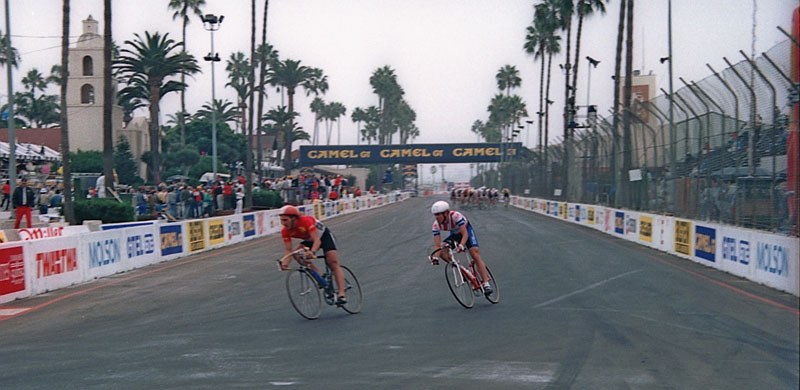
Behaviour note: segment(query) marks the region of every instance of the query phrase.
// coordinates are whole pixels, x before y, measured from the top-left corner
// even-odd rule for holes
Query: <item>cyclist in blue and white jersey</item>
[[[485,264],[481,258],[477,238],[473,229],[466,217],[459,212],[450,210],[450,205],[445,201],[437,201],[431,206],[431,211],[435,218],[432,227],[435,248],[439,248],[443,247],[445,242],[449,242],[455,249],[458,253],[468,250],[470,257],[474,260],[481,278],[484,282],[483,287],[485,295],[490,295],[492,290],[488,282],[489,279]],[[441,251],[441,258],[448,262],[452,261],[450,254],[446,251]],[[449,232],[449,236],[443,240],[441,238],[441,233],[445,231]]]

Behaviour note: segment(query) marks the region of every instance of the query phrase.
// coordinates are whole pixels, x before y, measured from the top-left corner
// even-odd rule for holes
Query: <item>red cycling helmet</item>
[[[299,217],[301,216],[299,211],[296,207],[289,205],[285,205],[281,210],[279,214],[280,215],[292,216]]]

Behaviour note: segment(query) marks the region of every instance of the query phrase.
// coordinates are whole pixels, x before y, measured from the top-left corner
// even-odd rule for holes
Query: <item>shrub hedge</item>
[[[134,221],[134,210],[131,204],[121,203],[114,199],[98,198],[92,198],[94,199],[76,200],[74,203],[74,208],[76,220],[78,224],[82,224],[84,220],[102,220],[103,223],[113,223]]]
[[[283,205],[283,200],[279,192],[275,191],[256,190],[252,192],[253,196],[253,206],[259,207],[278,208]]]

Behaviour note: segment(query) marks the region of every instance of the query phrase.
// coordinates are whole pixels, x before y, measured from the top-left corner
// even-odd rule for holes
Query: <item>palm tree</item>
[[[629,172],[632,163],[631,158],[632,150],[631,139],[630,118],[632,94],[632,66],[633,34],[633,14],[634,0],[627,0],[626,19],[626,50],[625,73],[625,79],[623,101],[623,163],[622,172]],[[625,180],[621,199],[625,207],[631,207],[631,181]]]
[[[584,18],[598,12],[604,15],[606,11],[604,3],[610,0],[577,0],[576,6],[578,17],[578,27],[576,35],[576,42],[574,68],[572,86],[572,93],[573,99],[575,98],[577,89],[577,82],[580,54],[582,31]]]
[[[397,82],[397,77],[393,69],[387,65],[375,70],[369,80],[374,93],[378,95],[379,99],[378,109],[381,115],[378,138],[379,144],[391,144],[392,134],[394,130],[392,127],[392,117],[394,114],[394,108],[404,92]]]
[[[328,91],[329,86],[326,75],[324,75],[321,69],[315,68],[311,68],[312,77],[308,82],[304,83],[306,90],[306,96],[315,95],[315,99],[311,103],[310,107],[315,116],[314,134],[312,138],[312,145],[316,145],[320,142],[319,135],[319,122],[323,119],[322,112],[324,110],[325,104],[323,100],[318,96]]]
[[[199,119],[205,119],[210,121],[212,117],[212,111],[215,111],[216,120],[223,123],[232,122],[238,122],[240,114],[235,106],[233,106],[233,103],[227,100],[216,99],[212,105],[210,102],[205,103],[200,110],[195,113],[194,118]]]
[[[356,107],[351,114],[351,121],[357,124],[357,144],[360,144],[361,135],[361,123],[366,121],[367,119],[366,111],[360,107]]]
[[[238,102],[238,107],[241,114],[241,129],[243,133],[246,131],[247,118],[246,120],[247,100],[250,93],[250,79],[252,79],[252,68],[249,61],[242,52],[236,52],[231,54],[230,58],[226,61],[226,70],[228,73],[229,82],[225,85],[232,88],[236,91]]]
[[[69,137],[67,109],[63,109],[60,114],[61,130],[61,157],[63,184],[64,188],[63,201],[63,215],[68,223],[72,224],[76,223],[72,198],[72,184]],[[61,69],[68,69],[69,49],[70,15],[70,0],[63,0],[62,5],[62,26],[61,49]],[[66,107],[68,81],[68,77],[62,77],[60,84],[60,99],[62,107]]]
[[[312,145],[317,145],[319,141],[318,135],[319,131],[319,123],[322,118],[323,112],[325,110],[326,104],[323,99],[319,97],[315,97],[310,104],[310,110],[315,116],[314,128],[313,132],[312,141]]]
[[[151,147],[151,167],[156,183],[160,183],[160,146],[159,102],[162,96],[162,89],[179,90],[185,88],[185,84],[177,81],[167,79],[184,74],[190,75],[199,71],[196,60],[182,49],[182,45],[169,38],[167,34],[145,32],[145,37],[135,34],[135,41],[125,40],[125,47],[115,65],[123,78],[127,78],[128,82],[144,82],[148,87],[149,92],[148,96],[150,116],[149,131]],[[169,89],[170,85],[178,87]]]
[[[47,85],[46,79],[43,76],[36,68],[32,68],[26,75],[22,80],[23,85],[28,89],[30,94],[32,98],[35,98],[35,91],[38,90],[43,93]]]
[[[32,92],[16,92],[14,95],[14,122],[23,126],[39,128],[59,122],[59,110],[58,97],[54,95],[44,95],[34,96]],[[7,103],[0,110],[5,111],[9,108]],[[20,118],[26,118],[25,122]]]
[[[269,5],[269,0],[265,0],[264,11],[263,15],[261,43],[256,50],[256,55],[253,62],[258,63],[259,68],[258,97],[259,95],[257,117],[257,161],[259,182],[263,182],[263,171],[262,167],[263,153],[262,141],[261,137],[262,133],[262,120],[264,99],[266,94],[265,84],[266,70],[266,66],[270,60],[277,60],[277,51],[273,49],[272,45],[266,43],[267,20]]]
[[[205,6],[205,0],[169,0],[168,9],[176,11],[173,14],[173,20],[181,17],[182,23],[182,43],[185,51],[186,46],[186,28],[190,21],[190,15],[193,14],[199,17],[202,16],[201,6]],[[179,119],[180,133],[180,140],[181,146],[185,146],[185,115],[186,111],[185,102],[185,91],[181,91],[180,96],[181,108],[180,112],[181,116]],[[185,84],[185,75],[181,74],[181,83]]]
[[[410,140],[419,136],[419,130],[414,122],[416,119],[416,113],[404,99],[399,101],[396,110],[396,114],[394,118],[394,126],[399,130],[399,140],[400,144],[407,144]]]
[[[544,51],[544,41],[546,33],[541,25],[534,24],[527,27],[527,32],[523,48],[527,54],[533,54],[534,58],[534,61],[539,60],[541,61],[541,66],[539,88],[539,109],[537,113],[538,118],[539,140],[540,154],[542,142],[541,136],[544,101],[544,74],[545,68]]]
[[[325,125],[326,141],[326,145],[330,145],[330,141],[332,129],[332,121],[334,120],[334,116],[332,113],[332,104],[326,104],[322,107],[320,115],[320,119],[324,121]]]
[[[138,96],[143,95],[147,94],[141,91],[137,91],[133,92],[128,89],[129,93],[124,93],[125,89],[122,89],[117,95],[117,104],[121,106],[123,113],[123,122],[127,125],[133,118],[133,113],[138,109],[146,106],[146,103]],[[141,84],[141,88],[147,91],[147,87]]]
[[[105,195],[110,196],[113,188],[114,178],[113,172],[114,164],[114,148],[112,110],[113,106],[114,92],[112,82],[112,46],[113,46],[111,25],[112,19],[112,9],[111,0],[104,0],[104,45],[103,56],[104,58],[103,69],[103,156]]]
[[[561,49],[560,42],[560,38],[555,32],[560,24],[557,14],[550,1],[546,1],[535,6],[534,21],[535,29],[540,33],[541,44],[543,53],[547,55],[547,72],[544,102],[544,123],[543,154],[542,175],[545,179],[545,186],[550,186],[546,180],[548,167],[549,122],[549,115],[551,102],[549,98],[551,76],[552,72],[552,58],[554,54],[559,54]]]
[[[293,127],[293,128],[290,134],[292,141],[292,142],[305,140],[306,141],[310,140],[310,135],[306,132],[303,129],[303,128],[296,123],[292,123]]]
[[[63,76],[63,72],[62,68],[60,64],[56,64],[51,67],[50,74],[46,79],[46,83],[49,84],[56,84],[60,85],[61,79]]]
[[[282,136],[288,132],[285,130],[295,125],[291,121],[299,114],[294,112],[290,113],[286,106],[280,106],[274,109],[269,110],[263,119],[272,122],[272,128],[274,131],[276,136]],[[278,160],[280,160],[283,151],[278,150]]]
[[[373,140],[378,141],[378,132],[380,124],[381,119],[380,111],[378,107],[373,105],[368,107],[365,111],[365,128],[361,132],[360,136],[362,140],[366,140],[370,146]]]
[[[251,0],[251,45],[250,56],[252,65],[249,69],[248,75],[249,87],[249,105],[251,109],[249,111],[249,125],[247,129],[246,142],[245,175],[245,191],[244,208],[252,208],[252,184],[253,162],[253,116],[254,96],[255,85],[254,87],[255,78],[253,73],[255,68],[255,53],[256,47],[255,43],[256,31],[256,4],[255,0]]]
[[[301,65],[299,60],[295,61],[287,58],[285,61],[276,61],[269,71],[269,83],[283,87],[286,91],[288,98],[288,111],[294,114],[294,97],[297,87],[301,86],[307,90],[313,88],[314,79],[320,79],[321,71],[318,75],[312,68]],[[292,140],[290,131],[283,131],[285,153],[283,165],[287,172],[291,169],[291,156]],[[294,129],[293,117],[289,122],[289,129]]]
[[[473,133],[477,134],[479,138],[482,137],[485,130],[486,125],[480,120],[475,120],[472,125],[470,129]]]
[[[332,102],[327,105],[327,117],[331,122],[335,121],[337,124],[337,144],[341,145],[341,136],[340,117],[346,115],[346,107],[342,103],[338,102]],[[328,146],[330,143],[330,137],[332,128],[328,131]]]
[[[6,66],[9,62],[13,68],[18,68],[20,57],[17,49],[12,46],[10,50],[11,50],[11,60],[9,61],[7,56],[8,48],[10,40],[8,36],[3,34],[1,29],[0,32],[0,66]]]
[[[321,94],[325,94],[329,88],[329,84],[327,80],[327,75],[324,75],[321,69],[312,67],[310,70],[311,76],[309,79],[302,83],[304,88],[305,88],[306,96],[313,94],[318,97]]]
[[[619,104],[620,100],[619,91],[619,82],[621,74],[621,55],[623,47],[623,37],[625,25],[625,13],[627,6],[627,0],[621,0],[620,5],[617,40],[616,45],[614,85],[614,100],[612,108],[613,111],[612,116],[612,150],[610,162],[613,182],[618,189],[622,189],[618,181],[621,176],[617,172],[618,128],[619,130]],[[618,204],[619,197],[615,197],[615,203]]]
[[[512,88],[520,87],[522,81],[519,75],[519,71],[517,70],[515,66],[505,65],[499,69],[495,77],[497,82],[498,89],[506,91],[506,95],[509,96]]]

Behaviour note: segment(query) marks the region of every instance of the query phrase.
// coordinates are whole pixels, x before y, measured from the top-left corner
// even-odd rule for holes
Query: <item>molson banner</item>
[[[314,146],[306,145],[300,146],[300,165],[306,166],[321,165],[372,164],[385,164],[404,163],[408,164],[427,163],[458,163],[481,162],[500,162],[503,155],[505,160],[515,159],[521,153],[523,148],[521,143],[474,143],[472,144],[424,144],[402,145],[351,145],[329,146]]]

